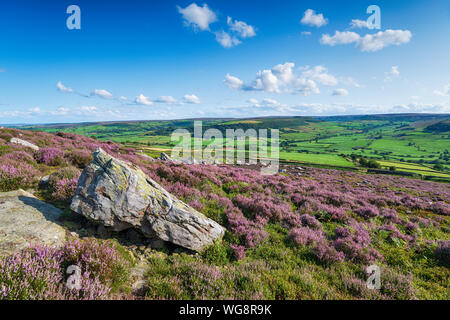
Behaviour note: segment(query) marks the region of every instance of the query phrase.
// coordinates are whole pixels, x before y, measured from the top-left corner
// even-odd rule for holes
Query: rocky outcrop
[[[225,229],[218,224],[184,203],[169,193],[137,167],[114,158],[107,154],[101,148],[94,153],[94,159],[85,169],[80,177],[75,195],[71,204],[71,209],[88,218],[99,222],[118,231],[133,228],[139,229],[145,236],[151,238],[155,237],[195,251],[199,251],[211,244],[217,239],[223,236]]]
[[[39,147],[27,141],[18,138],[12,137],[10,141],[11,143],[16,144],[22,145],[30,148],[36,151],[40,150],[39,149]]]
[[[168,162],[173,162],[173,161],[170,156],[169,157],[166,153],[162,152],[160,156],[160,160]]]
[[[57,246],[64,245],[66,233],[64,228],[58,225],[57,221],[62,211],[51,205],[36,198],[31,194],[22,190],[4,193],[0,193],[0,256],[4,256],[15,253],[27,247],[32,243],[38,243],[46,245]]]

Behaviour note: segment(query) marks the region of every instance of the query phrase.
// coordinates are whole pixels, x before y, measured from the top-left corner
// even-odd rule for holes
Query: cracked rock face
[[[199,251],[211,244],[217,239],[223,236],[225,229],[215,222],[176,198],[151,179],[138,167],[114,158],[106,153],[101,148],[94,152],[94,159],[85,169],[80,177],[75,195],[71,204],[72,210],[88,218],[99,222],[118,231],[133,228],[139,229],[146,237],[156,237],[194,251]]]

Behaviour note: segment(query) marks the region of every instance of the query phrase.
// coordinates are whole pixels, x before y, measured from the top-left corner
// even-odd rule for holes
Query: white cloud
[[[317,94],[321,93],[317,85],[313,80],[309,79],[301,78],[299,78],[295,80],[294,88],[295,92],[302,94],[305,96],[307,96],[311,94]]]
[[[337,89],[335,89],[332,93],[333,96],[346,96],[350,93],[345,89],[341,88]]]
[[[398,76],[400,75],[399,68],[398,66],[392,66],[391,69],[390,74],[394,76]]]
[[[157,102],[169,104],[173,104],[177,102],[177,100],[171,96],[163,96],[159,97],[156,101]]]
[[[303,35],[307,36],[311,35],[311,32],[307,31],[303,31],[302,33],[301,31],[301,35]]]
[[[368,28],[368,24],[366,20],[353,19],[350,24],[351,28]]]
[[[222,30],[222,31],[217,32],[215,33],[216,37],[216,41],[220,44],[225,48],[230,48],[235,46],[241,43],[241,41],[235,37],[230,35],[230,34]]]
[[[380,50],[388,46],[393,45],[400,45],[409,42],[412,36],[411,32],[408,30],[391,30],[389,29],[385,31],[380,31],[374,34],[368,34],[362,37],[358,45],[361,51],[372,52]]]
[[[66,115],[68,114],[70,110],[68,108],[60,107],[55,111],[52,111],[51,114],[54,115]]]
[[[321,84],[329,86],[334,86],[338,84],[338,80],[332,75],[329,74],[327,69],[325,67],[321,66],[315,66],[314,68],[306,70],[301,75],[305,78],[309,78]]]
[[[228,73],[225,77],[224,84],[230,88],[231,89],[236,90],[240,90],[243,86],[243,81],[240,79],[229,74]]]
[[[399,77],[400,75],[399,67],[397,66],[392,66],[390,71],[389,72],[385,72],[385,77],[384,82],[391,82],[393,77]]]
[[[238,20],[233,21],[231,17],[227,17],[227,23],[231,31],[238,33],[240,37],[244,39],[247,38],[253,37],[256,35],[255,28],[252,26],[242,21],[238,21]]]
[[[207,4],[203,4],[203,7],[198,6],[195,2],[184,8],[177,6],[178,11],[182,16],[184,20],[187,25],[192,25],[195,29],[199,29],[205,31],[210,29],[209,25],[217,21],[217,17],[215,13],[208,8]]]
[[[149,106],[153,105],[153,102],[147,97],[142,94],[141,94],[136,98],[135,102],[140,105],[144,105]]]
[[[109,92],[109,91],[102,89],[95,89],[91,94],[91,96],[98,96],[105,99],[112,99],[113,97],[112,93]]]
[[[443,96],[450,95],[450,84],[449,84],[445,86],[444,86],[443,90],[435,90],[434,89],[433,94],[440,96]]]
[[[240,79],[227,74],[225,78],[224,83],[230,88],[235,90],[256,91],[261,91],[269,93],[299,93],[305,95],[316,94],[321,93],[317,83],[328,86],[334,86],[338,84],[336,77],[328,73],[328,70],[323,66],[316,66],[312,68],[308,66],[298,69],[303,70],[299,75],[294,73],[295,64],[291,62],[275,65],[271,70],[264,70],[257,72],[256,77],[252,82],[246,84]]]
[[[95,106],[83,106],[79,109],[83,112],[86,113],[96,113],[97,111],[97,107]]]
[[[323,34],[320,40],[321,44],[333,46],[341,44],[346,44],[355,43],[358,48],[362,51],[369,52],[374,52],[391,45],[400,45],[409,42],[412,36],[411,32],[408,30],[391,30],[389,29],[385,31],[380,31],[374,34],[367,34],[362,37],[357,33],[350,31],[343,31],[345,32],[336,31],[335,35],[331,36],[327,34]]]
[[[193,104],[200,104],[201,102],[201,101],[196,95],[192,94],[186,94],[185,96],[184,94],[183,100],[184,98],[185,102]]]
[[[121,101],[127,101],[128,99],[128,98],[124,96],[120,96],[119,99]]]
[[[56,86],[57,86],[57,88],[60,92],[73,93],[73,89],[68,87],[64,86],[61,81],[59,81]]]
[[[303,19],[302,17],[301,22],[302,24],[311,26],[320,27],[325,25],[328,23],[328,19],[324,18],[323,14],[316,14],[314,10],[310,9],[307,9],[304,14]]]
[[[334,46],[339,44],[343,44],[356,43],[360,40],[360,35],[354,32],[348,31],[341,32],[336,30],[335,35],[331,36],[327,34],[323,34],[320,40],[320,43],[326,45]]]
[[[339,81],[344,84],[348,86],[350,86],[358,88],[362,88],[364,86],[360,84],[357,81],[351,77],[342,77],[338,79],[340,80]]]

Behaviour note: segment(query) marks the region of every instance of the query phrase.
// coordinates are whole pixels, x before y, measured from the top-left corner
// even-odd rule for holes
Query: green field
[[[352,116],[313,118],[305,117],[282,117],[242,119],[202,119],[204,133],[209,128],[219,129],[225,135],[227,129],[280,129],[280,160],[333,167],[358,167],[358,158],[372,159],[379,162],[382,170],[395,167],[396,171],[412,172],[422,176],[450,178],[450,115],[412,114],[396,115]],[[94,137],[101,140],[110,140],[142,149],[146,153],[156,155],[163,151],[170,151],[177,142],[171,141],[171,134],[176,129],[186,129],[193,133],[193,120],[171,120],[164,121],[115,122],[53,125],[20,127],[23,129],[40,130],[51,132],[71,132]],[[225,149],[226,141],[225,137],[222,142]],[[210,142],[203,142],[204,148]]]

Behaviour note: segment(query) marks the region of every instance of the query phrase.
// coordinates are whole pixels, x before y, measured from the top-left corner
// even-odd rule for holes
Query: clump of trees
[[[381,165],[376,161],[372,159],[360,158],[358,161],[361,166],[368,168],[372,168],[377,169],[381,168]]]

